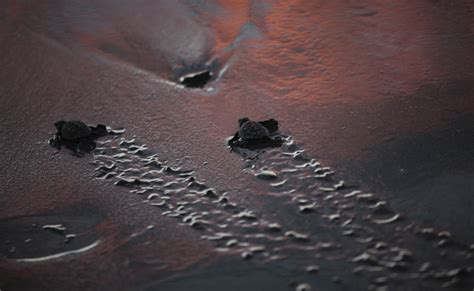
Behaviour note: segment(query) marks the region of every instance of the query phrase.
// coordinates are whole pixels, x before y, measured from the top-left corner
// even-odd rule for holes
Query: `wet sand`
[[[473,229],[474,153],[474,60],[473,5],[468,1],[405,1],[388,4],[381,1],[337,2],[306,1],[268,2],[214,1],[140,1],[135,3],[56,1],[23,4],[7,0],[0,5],[0,96],[1,182],[0,209],[0,288],[7,290],[30,289],[74,289],[219,290],[224,286],[238,290],[291,290],[304,281],[312,284],[314,290],[367,290],[372,277],[354,275],[351,249],[359,250],[360,246],[339,236],[340,229],[323,224],[327,204],[318,200],[321,209],[309,215],[300,213],[291,196],[271,196],[269,182],[254,178],[247,162],[227,148],[224,140],[235,132],[238,118],[245,116],[260,120],[277,117],[282,134],[289,135],[307,157],[333,169],[339,179],[365,193],[372,192],[403,217],[398,226],[425,226],[452,233],[452,241],[468,248],[474,241]],[[170,165],[193,171],[194,178],[221,194],[226,191],[231,202],[257,213],[258,221],[278,221],[285,229],[311,232],[313,241],[333,241],[342,247],[342,257],[316,249],[300,255],[289,252],[287,261],[244,260],[237,254],[219,251],[215,242],[202,238],[202,232],[182,224],[175,218],[163,214],[164,210],[144,202],[144,196],[129,192],[136,188],[117,187],[109,180],[96,179],[99,153],[76,159],[66,151],[57,152],[46,143],[54,131],[54,122],[61,119],[80,119],[92,124],[102,123],[126,130],[123,139],[136,138],[136,145],[146,144],[149,152]],[[426,259],[446,269],[472,265],[472,260],[459,257],[437,258],[442,249],[427,249],[433,243],[407,235],[402,245],[412,250],[416,268]],[[203,89],[191,89],[175,85],[181,75],[207,68],[217,77]],[[445,281],[388,279],[390,290],[440,290]],[[69,243],[62,242],[65,235],[37,228],[60,223],[77,236]],[[451,290],[472,290],[472,279],[460,278]],[[397,224],[375,229],[377,235],[390,237]],[[303,272],[307,264],[318,264],[322,270],[316,275]],[[290,184],[304,195],[308,185]],[[262,156],[261,165],[272,166],[270,156]],[[72,251],[78,251],[58,258],[53,256]],[[228,229],[240,233],[234,224]],[[366,214],[357,208],[354,214]],[[290,241],[287,246],[300,246]],[[290,181],[298,176],[289,174]]]

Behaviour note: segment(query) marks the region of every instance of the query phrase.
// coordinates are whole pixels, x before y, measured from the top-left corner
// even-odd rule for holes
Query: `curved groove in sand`
[[[63,252],[47,256],[40,257],[34,258],[25,258],[17,259],[14,261],[19,262],[27,262],[29,263],[42,262],[56,259],[75,254],[86,252],[96,247],[100,242],[100,240],[98,240],[93,243],[89,245],[79,249]]]

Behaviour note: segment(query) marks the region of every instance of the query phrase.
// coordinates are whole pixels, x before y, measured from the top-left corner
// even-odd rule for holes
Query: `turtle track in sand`
[[[344,181],[338,180],[333,170],[306,156],[303,149],[299,148],[291,137],[285,137],[282,147],[264,150],[251,158],[244,158],[244,170],[261,181],[267,190],[265,197],[267,204],[283,213],[290,213],[297,230],[285,226],[285,221],[267,219],[260,209],[253,209],[231,202],[231,192],[224,189],[215,189],[196,179],[193,170],[183,169],[166,162],[150,149],[133,139],[127,139],[118,134],[98,142],[93,161],[98,179],[106,179],[115,185],[129,188],[130,193],[143,196],[143,202],[160,209],[162,215],[176,218],[180,224],[194,228],[201,233],[201,238],[213,242],[217,252],[233,255],[263,263],[281,261],[299,270],[317,264],[321,260],[341,261],[353,268],[354,273],[367,278],[369,289],[384,289],[391,285],[400,287],[408,282],[419,281],[427,288],[451,287],[456,288],[465,287],[473,268],[473,247],[456,242],[449,232],[418,225],[404,219],[403,215],[392,210],[387,202],[376,195],[346,185]]]

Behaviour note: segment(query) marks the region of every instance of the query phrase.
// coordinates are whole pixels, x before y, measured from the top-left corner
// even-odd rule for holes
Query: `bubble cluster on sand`
[[[295,229],[290,229],[281,221],[270,221],[255,209],[250,209],[233,201],[224,189],[216,189],[197,179],[193,170],[176,167],[160,159],[158,155],[133,139],[129,140],[119,135],[99,143],[94,153],[97,178],[110,180],[115,185],[129,188],[130,193],[143,196],[143,202],[162,210],[162,215],[176,218],[180,224],[191,227],[201,232],[201,238],[214,242],[218,252],[238,255],[245,259],[260,260],[264,262],[285,259],[292,262],[304,263],[301,269],[318,264],[319,259],[341,260],[353,265],[353,273],[366,276],[372,289],[413,280],[432,279],[434,283],[448,286],[459,282],[464,274],[472,272],[473,252],[469,247],[456,242],[447,232],[421,227],[403,219],[402,215],[392,210],[388,202],[374,194],[365,192],[337,179],[334,171],[306,155],[290,137],[286,137],[282,147],[260,151],[256,158],[246,159],[244,170],[266,185],[268,191],[266,196],[272,205],[290,213],[296,209],[296,218],[304,222]],[[424,252],[415,252],[422,247]],[[310,269],[319,271],[319,267]]]

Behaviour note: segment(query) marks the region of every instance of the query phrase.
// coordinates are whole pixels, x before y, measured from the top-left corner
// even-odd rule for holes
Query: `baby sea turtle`
[[[80,139],[89,137],[92,133],[92,129],[84,123],[80,121],[62,121],[62,120],[55,123],[56,128],[60,137],[65,140],[75,141]]]
[[[238,133],[239,137],[243,140],[256,140],[265,138],[269,136],[270,132],[270,130],[260,122],[252,121],[249,118],[245,117],[240,119],[239,120],[239,128],[240,126]],[[276,127],[278,127],[278,123],[273,119],[269,120],[272,121],[276,123]]]
[[[59,150],[63,144],[67,148],[71,149],[76,156],[81,156],[85,153],[92,151],[96,147],[95,139],[108,133],[105,125],[100,124],[95,127],[87,125],[81,121],[61,121],[54,123],[57,130],[54,137],[48,143]]]
[[[274,133],[278,130],[278,123],[275,119],[271,119],[263,121],[253,121],[246,117],[239,119],[239,129],[236,133],[233,138],[229,140],[229,145],[233,148],[237,147],[249,149],[253,150],[260,149],[268,147],[276,147],[281,146],[282,142]]]

